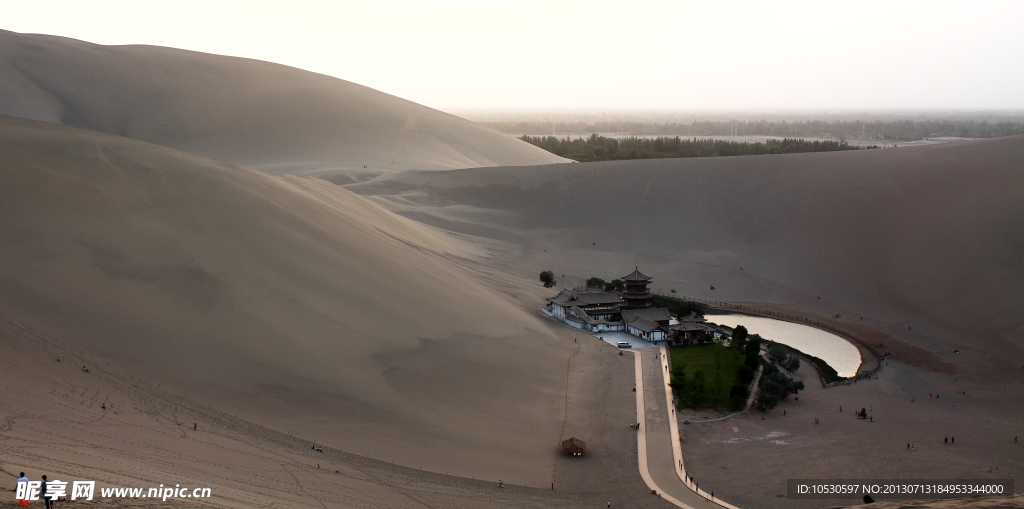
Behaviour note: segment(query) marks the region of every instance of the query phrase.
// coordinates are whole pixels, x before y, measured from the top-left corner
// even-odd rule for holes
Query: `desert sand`
[[[37,331],[196,401],[230,414],[330,446],[439,472],[546,485],[566,418],[565,398],[583,387],[567,387],[567,376],[586,365],[566,364],[578,347],[555,333],[535,309],[541,304],[534,287],[495,272],[477,262],[480,247],[389,212],[327,181],[293,176],[274,177],[249,169],[127,139],[33,121],[4,118],[0,120],[0,248],[0,305],[5,313],[36,327]]]
[[[9,322],[4,344],[12,345],[2,390],[19,395],[0,407],[9,423],[5,472],[46,470],[127,485],[213,479],[225,505],[253,505],[247,486],[259,486],[256,498],[303,506],[315,499],[328,506],[400,506],[411,497],[443,505],[491,498],[495,479],[524,485],[509,506],[586,506],[607,497],[653,507],[664,502],[647,494],[636,468],[636,438],[627,425],[633,414],[632,365],[607,345],[542,319],[536,309],[548,293],[531,280],[541,268],[554,268],[565,286],[634,260],[655,276],[656,286],[707,297],[734,298],[818,317],[840,311],[833,321],[897,352],[878,380],[825,391],[803,370],[809,390],[770,414],[750,413],[716,423],[682,426],[688,471],[730,503],[763,507],[822,507],[830,501],[797,502],[778,498],[787,477],[870,475],[883,460],[889,475],[910,477],[1021,476],[1022,452],[1011,443],[1024,417],[1012,324],[1018,319],[1005,304],[998,314],[963,297],[987,295],[957,264],[981,241],[994,248],[970,273],[1010,274],[1003,283],[987,281],[988,305],[1013,292],[1012,252],[1003,247],[1017,231],[986,221],[1016,202],[1001,200],[1018,189],[1020,177],[992,162],[963,179],[935,162],[975,157],[1013,164],[1020,139],[874,152],[866,171],[915,150],[932,177],[933,194],[986,179],[999,185],[957,214],[981,223],[951,249],[930,251],[885,230],[848,227],[892,203],[868,197],[872,207],[842,202],[849,181],[806,196],[834,204],[814,217],[790,190],[805,178],[770,185],[793,166],[827,164],[842,182],[841,164],[815,154],[729,161],[672,161],[638,190],[628,184],[648,163],[481,169],[386,176],[351,189],[374,196],[368,199],[317,178],[276,176],[128,139],[28,120],[2,119],[3,311]],[[783,164],[742,188],[767,190],[757,222],[795,245],[824,245],[798,252],[766,235],[746,247],[749,226],[726,213],[742,204],[693,203],[673,217],[665,188],[697,197],[694,166],[727,178],[718,198],[737,195],[736,185]],[[876,272],[869,251],[910,249],[918,259],[961,283],[955,294],[938,294],[949,282],[895,278],[885,307],[870,290],[895,270]],[[334,469],[357,472],[311,492],[303,481],[259,484],[255,479],[280,479],[291,465],[316,478],[313,442],[325,446]],[[566,436],[587,436],[594,453],[581,463],[557,455],[556,442]],[[118,432],[97,437],[95,405],[110,400]],[[876,422],[865,424],[833,409],[840,398],[849,407],[870,406]],[[205,421],[222,445],[178,428],[189,421]],[[943,238],[942,225],[922,221],[905,228]],[[54,358],[62,352],[96,368],[92,374]],[[941,205],[918,199],[913,208],[933,206],[914,217],[934,219]],[[838,205],[865,209],[854,217],[829,215]],[[710,263],[712,254],[739,262],[735,268]],[[939,445],[946,434],[958,437],[957,450]],[[910,282],[924,283],[932,294],[913,293]],[[928,392],[949,395],[929,407]],[[914,171],[912,158],[890,170]],[[953,322],[941,306],[959,307]],[[903,458],[907,441],[919,449]],[[885,192],[906,199],[907,189]],[[622,217],[634,212],[638,228]],[[848,235],[824,235],[837,227]]]
[[[715,424],[683,426],[689,468],[734,505],[762,507],[821,507],[829,501],[794,501],[781,498],[787,478],[813,477],[836,478],[866,477],[947,478],[1024,477],[1024,450],[1012,438],[1024,435],[1024,365],[1021,246],[1024,139],[1012,138],[947,145],[847,153],[579,164],[569,167],[478,168],[435,174],[410,172],[348,187],[405,216],[439,227],[504,240],[504,248],[494,251],[509,272],[527,277],[551,268],[564,286],[580,284],[589,276],[616,278],[615,267],[640,265],[658,290],[800,314],[841,326],[893,355],[876,380],[825,390],[804,366],[807,393],[769,413],[753,412]],[[874,423],[855,421],[849,409],[873,408]],[[943,437],[956,436],[957,447],[942,448]],[[903,455],[907,442],[918,445],[913,455]],[[928,392],[942,395],[941,404],[927,397]]]
[[[504,489],[497,487],[497,480],[451,476],[368,457],[326,445],[323,453],[310,450],[310,440],[238,417],[150,383],[141,377],[68,349],[58,340],[48,339],[8,315],[0,315],[0,339],[5,349],[0,361],[4,394],[0,407],[6,425],[0,431],[0,503],[13,503],[14,493],[10,491],[20,471],[35,479],[44,474],[59,480],[98,480],[98,486],[149,487],[173,483],[189,487],[211,487],[213,497],[200,503],[179,499],[170,507],[284,507],[360,508],[597,507],[608,501],[640,508],[665,509],[673,507],[657,497],[643,494],[645,488],[636,467],[636,434],[626,425],[633,417],[632,373],[626,368],[633,360],[610,354],[608,346],[598,341],[578,343],[577,361],[590,358],[584,369],[573,370],[569,383],[603,389],[568,402],[566,432],[587,436],[590,453],[586,458],[551,457],[546,466],[556,488],[516,485],[506,476]],[[168,501],[106,499],[84,504],[97,507],[168,507]],[[83,362],[91,366],[89,374],[80,370]],[[563,331],[559,333],[571,344],[573,339]]]
[[[448,114],[344,80],[271,63],[153,46],[106,46],[55,36],[16,33],[0,30],[0,114],[83,128],[149,142],[270,172],[326,176],[337,182],[350,182],[388,171],[410,169],[432,170],[484,166],[544,164],[568,161],[512,137]]]
[[[616,267],[642,265],[654,279],[654,288],[709,299],[799,304],[828,318],[837,313],[849,320],[905,331],[921,346],[952,353],[953,335],[980,332],[989,338],[971,346],[1005,358],[1009,365],[1024,365],[1024,298],[1019,284],[1024,278],[1019,248],[1024,239],[1021,161],[1024,157],[1024,137],[943,145],[837,153],[605,162],[572,165],[466,169],[442,173],[406,172],[347,187],[401,214],[454,231],[472,232],[515,243],[503,258],[529,275],[549,267],[568,285],[592,275],[608,279],[621,275]]]
[[[633,360],[604,343],[553,323],[538,311],[549,291],[538,286],[537,272],[552,268],[561,286],[576,286],[592,275],[612,280],[639,265],[660,291],[801,314],[846,328],[894,355],[876,380],[824,390],[804,366],[805,394],[769,413],[750,412],[718,423],[682,425],[688,471],[727,501],[743,507],[822,507],[836,503],[779,499],[788,477],[1011,477],[1024,487],[1024,451],[1011,437],[1024,435],[1024,223],[1024,137],[858,152],[573,164],[472,123],[354,84],[274,64],[145,46],[104,47],[61,38],[0,32],[0,114],[0,164],[0,343],[3,347],[0,410],[4,475],[50,473],[138,487],[167,481],[211,485],[223,506],[342,507],[594,507],[610,500],[633,507],[668,507],[649,493],[637,470]],[[586,439],[591,454],[577,461],[557,454],[558,441],[571,435]],[[875,422],[856,421],[848,409],[870,407]]]

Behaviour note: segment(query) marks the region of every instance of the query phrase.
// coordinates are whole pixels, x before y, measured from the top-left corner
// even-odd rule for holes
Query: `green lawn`
[[[717,344],[671,348],[670,353],[672,372],[672,384],[680,408],[728,410],[736,407],[739,398],[730,397],[730,390],[738,383],[737,368],[744,363],[744,355],[735,349],[723,347]]]

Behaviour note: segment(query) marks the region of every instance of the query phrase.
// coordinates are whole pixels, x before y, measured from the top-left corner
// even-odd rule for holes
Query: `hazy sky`
[[[685,109],[730,108],[1024,108],[1024,1],[894,2],[760,2],[457,0],[425,1],[376,0],[359,2],[292,0],[278,2],[37,0],[3,3],[0,29],[58,35],[104,44],[150,44],[278,62],[352,81],[436,108],[654,108]]]

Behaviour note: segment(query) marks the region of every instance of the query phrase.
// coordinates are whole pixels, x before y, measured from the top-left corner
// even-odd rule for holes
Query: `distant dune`
[[[967,336],[972,344],[1020,367],[1024,360],[1024,137],[919,147],[836,153],[589,163],[577,165],[471,169],[437,174],[412,172],[348,187],[405,215],[446,228],[508,239],[521,246],[506,259],[528,273],[551,268],[569,284],[593,274],[607,279],[620,275],[608,270],[640,264],[661,290],[707,298],[797,304],[827,317],[837,313],[848,319],[868,314],[873,325],[893,332],[915,330],[917,345],[943,352]]]
[[[0,309],[42,333],[205,405],[336,448],[439,472],[547,484],[565,416],[567,360],[576,350],[571,339],[560,341],[537,317],[538,301],[529,288],[517,290],[517,280],[493,274],[474,263],[479,248],[387,211],[364,198],[323,180],[292,176],[279,177],[137,141],[33,121],[0,116]]]
[[[347,81],[271,63],[153,46],[101,46],[67,38],[0,31],[0,114],[99,131],[153,143],[217,159],[226,160],[272,173],[331,175],[340,182],[383,171],[411,169],[432,170],[485,166],[547,164],[567,161],[501,133],[457,117]]]

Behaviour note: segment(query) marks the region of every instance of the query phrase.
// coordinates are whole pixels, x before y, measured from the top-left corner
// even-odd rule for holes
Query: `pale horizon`
[[[91,2],[50,1],[7,6],[2,30],[67,37],[105,45],[146,44],[269,61],[337,77],[445,111],[539,109],[638,110],[1024,110],[1024,36],[1019,28],[1024,20],[1024,2],[945,3],[857,4],[855,9],[813,3],[712,5],[653,2],[623,6],[617,3],[447,0],[427,4],[398,0],[366,4],[301,0],[279,9],[268,3],[197,2],[145,3],[111,0]]]

